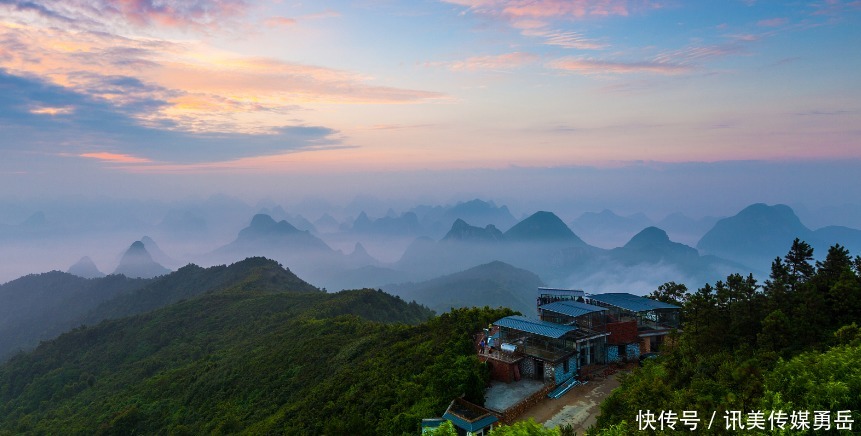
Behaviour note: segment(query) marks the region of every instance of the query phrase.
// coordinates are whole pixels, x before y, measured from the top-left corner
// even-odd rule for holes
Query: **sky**
[[[724,198],[723,206],[739,208],[746,202],[805,202],[820,207],[850,202],[833,191],[861,183],[861,0],[762,1],[590,0],[368,0],[303,2],[287,0],[0,0],[0,196],[46,197],[74,194],[164,197],[225,192],[246,197],[319,195],[345,197],[371,191],[402,197],[476,195],[523,201],[554,196],[587,198],[595,209],[636,200],[641,210],[658,201],[703,203]],[[715,186],[732,186],[730,194]]]

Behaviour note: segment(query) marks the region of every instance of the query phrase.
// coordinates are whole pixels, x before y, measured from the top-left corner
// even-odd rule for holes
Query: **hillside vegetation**
[[[654,412],[696,410],[705,423],[714,411],[718,425],[710,430],[699,428],[700,433],[726,434],[725,413],[738,410],[745,416],[752,411],[762,411],[767,418],[771,411],[810,411],[812,424],[813,410],[828,410],[834,420],[838,411],[850,411],[857,432],[861,423],[861,372],[858,365],[861,353],[861,257],[852,258],[846,249],[838,245],[831,247],[824,260],[813,263],[813,248],[796,238],[787,256],[773,260],[771,277],[761,287],[752,276],[733,275],[713,285],[707,285],[693,293],[687,293],[684,287],[670,283],[660,288],[652,296],[683,306],[683,331],[660,358],[646,364],[642,369],[622,378],[621,386],[604,402],[594,435],[638,432],[635,420],[640,411],[650,410]]]
[[[508,310],[462,309],[432,319],[429,309],[374,290],[346,291],[334,294],[276,286],[257,286],[261,277],[288,277],[277,265],[257,266],[252,274],[225,287],[147,313],[76,329],[44,344],[31,353],[16,356],[0,368],[0,434],[41,433],[88,434],[200,434],[204,433],[353,434],[398,434],[418,432],[420,418],[440,415],[453,397],[463,395],[481,403],[488,374],[473,353],[471,334],[495,319],[512,313]]]

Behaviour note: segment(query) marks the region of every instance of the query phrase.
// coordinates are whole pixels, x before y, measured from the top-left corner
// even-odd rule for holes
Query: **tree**
[[[501,425],[490,431],[489,436],[559,436],[560,432],[558,428],[548,429],[542,425],[535,422],[533,418],[530,418],[525,421],[521,421],[511,425]]]
[[[792,338],[791,327],[791,323],[789,319],[780,309],[776,309],[763,319],[761,332],[757,336],[757,343],[759,347],[763,349],[780,353],[788,347]]]
[[[834,246],[830,247],[824,261],[817,261],[816,266],[817,270],[816,275],[818,279],[822,281],[825,287],[830,287],[839,280],[844,271],[849,270],[851,273],[852,260],[847,249],[839,244],[835,244]]]
[[[683,284],[678,284],[672,281],[663,284],[646,297],[682,307],[689,295],[687,287]]]
[[[784,259],[789,273],[789,286],[791,290],[796,290],[799,285],[810,279],[815,272],[814,266],[810,262],[813,258],[813,248],[808,244],[796,237],[791,247]]]

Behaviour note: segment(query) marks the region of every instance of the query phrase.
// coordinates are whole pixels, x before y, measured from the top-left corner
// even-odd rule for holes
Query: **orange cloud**
[[[214,49],[206,42],[165,40],[148,37],[120,36],[105,32],[80,32],[51,22],[26,25],[0,22],[0,38],[5,44],[0,50],[0,67],[13,74],[38,76],[54,84],[128,108],[130,115],[147,125],[173,128],[196,132],[268,133],[284,124],[283,117],[277,116],[309,104],[413,104],[442,99],[446,95],[436,92],[375,85],[370,77],[348,71],[265,58],[249,58],[233,52]]]
[[[569,72],[591,75],[612,74],[630,74],[643,73],[669,75],[681,74],[689,72],[691,68],[681,65],[656,62],[620,62],[573,58],[562,58],[549,63],[548,67]]]
[[[42,107],[31,109],[29,112],[33,114],[48,115],[52,116],[61,115],[65,115],[70,114],[74,112],[74,107],[68,106],[63,107]]]
[[[283,17],[279,16],[275,16],[270,18],[265,21],[265,24],[269,27],[285,27],[294,25],[298,22],[292,18]]]
[[[105,152],[94,152],[90,153],[85,153],[78,155],[81,157],[114,163],[129,164],[139,164],[152,163],[152,161],[148,159],[125,154]]]
[[[474,12],[505,16],[511,18],[550,18],[555,17],[582,18],[590,16],[627,16],[636,8],[653,9],[662,7],[659,3],[649,1],[617,0],[442,0],[445,2],[468,7]]]
[[[453,71],[468,71],[491,70],[506,70],[520,67],[537,60],[538,56],[530,53],[520,52],[514,52],[505,54],[470,57],[462,61],[451,62],[446,65]]]

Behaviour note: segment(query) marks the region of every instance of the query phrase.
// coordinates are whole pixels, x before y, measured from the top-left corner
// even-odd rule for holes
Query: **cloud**
[[[453,71],[475,71],[498,70],[508,70],[518,68],[536,61],[539,57],[534,54],[522,52],[505,53],[507,54],[479,56],[471,57],[461,61],[449,62],[443,64]]]
[[[541,37],[545,39],[544,44],[549,45],[557,46],[569,49],[590,50],[601,50],[607,48],[609,45],[585,37],[580,33],[572,31],[560,31],[541,29],[528,28],[521,31],[521,35],[533,37]]]
[[[65,0],[61,2],[34,0],[0,0],[0,5],[7,5],[18,11],[32,13],[43,18],[63,21],[69,23],[77,23],[90,26],[97,23],[104,28],[115,25],[137,27],[162,27],[186,29],[200,29],[220,27],[231,24],[235,18],[243,16],[250,6],[245,0]]]
[[[787,18],[777,17],[779,18],[764,19],[757,22],[757,25],[761,27],[779,27],[784,25],[789,22]]]
[[[273,115],[295,111],[307,104],[409,104],[444,98],[442,93],[371,84],[372,79],[357,73],[266,58],[251,58],[227,51],[217,50],[201,41],[171,41],[145,37],[123,36],[108,32],[72,29],[54,22],[41,25],[0,22],[0,68],[20,76],[39,76],[56,85],[112,102],[114,108],[146,125],[192,132],[229,132],[271,134],[283,123]],[[22,22],[27,21],[15,12]]]
[[[265,21],[265,25],[269,27],[287,27],[295,25],[298,21],[296,19],[279,16],[275,16],[270,18]]]
[[[691,68],[683,65],[660,62],[649,61],[633,62],[621,62],[568,57],[555,60],[546,65],[550,68],[575,73],[590,75],[625,74],[636,74],[641,73],[668,75],[676,75],[690,72]]]
[[[46,155],[73,156],[95,159],[114,164],[177,163],[195,164],[278,154],[302,150],[319,150],[342,147],[338,132],[324,126],[282,125],[264,134],[222,133],[192,133],[146,124],[118,109],[112,102],[84,94],[32,77],[17,76],[0,70],[0,92],[4,97],[0,102],[0,125],[6,133],[0,147],[5,152],[26,152]],[[51,114],[33,108],[65,108]]]
[[[660,8],[660,4],[647,1],[609,0],[443,0],[441,1],[468,7],[470,12],[501,19],[519,31],[524,36],[544,39],[544,44],[568,49],[591,50],[600,50],[608,47],[607,43],[588,38],[576,31],[556,29],[554,23],[561,20],[584,19],[591,17],[628,16],[635,10]]]
[[[582,18],[592,16],[627,16],[637,9],[653,9],[662,7],[660,3],[648,1],[618,0],[442,0],[445,2],[468,7],[471,12],[514,18]]]
[[[123,154],[106,152],[92,152],[90,153],[83,153],[79,155],[81,157],[116,163],[128,164],[151,163],[152,160],[144,158],[132,156],[127,154]]]

